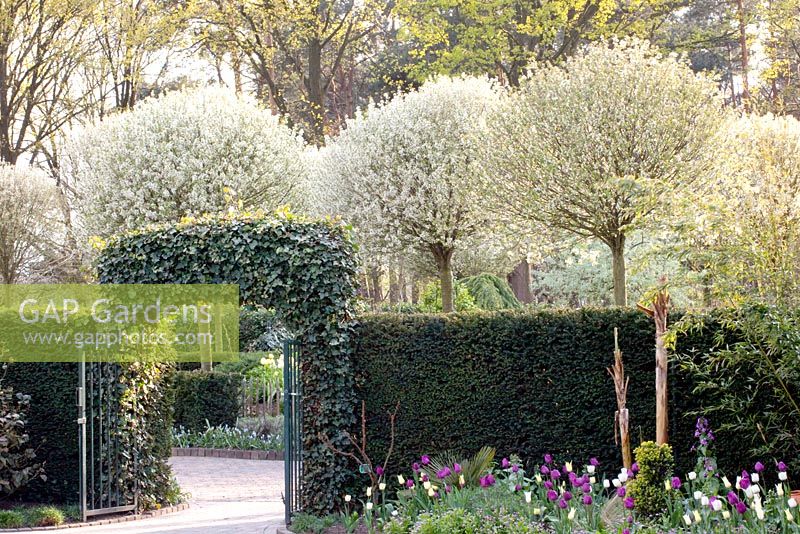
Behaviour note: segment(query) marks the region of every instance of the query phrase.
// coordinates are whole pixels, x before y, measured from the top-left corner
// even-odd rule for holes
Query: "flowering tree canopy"
[[[513,93],[490,119],[487,166],[492,173],[501,172],[502,180],[489,180],[486,190],[504,200],[503,207],[528,220],[601,241],[611,248],[616,305],[627,304],[624,255],[626,236],[657,211],[674,194],[684,188],[707,167],[704,156],[721,114],[716,88],[712,82],[694,74],[689,67],[673,57],[664,58],[644,42],[593,45],[561,66],[543,67],[522,83],[519,91]]]
[[[703,266],[710,279],[710,284],[722,300],[751,296],[770,303],[796,307],[800,300],[797,273],[800,268],[800,122],[793,118],[768,115],[739,118],[728,123],[716,167],[713,189],[705,190],[694,205],[697,209],[694,224],[688,237],[692,245],[689,254],[696,264]]]
[[[46,248],[55,248],[52,238],[56,233],[53,220],[58,211],[58,193],[53,183],[49,182],[43,174],[34,170],[0,163],[0,224],[0,283],[9,284],[17,282],[34,268],[34,264],[41,261]]]
[[[442,283],[443,311],[452,311],[452,255],[464,240],[486,230],[488,221],[480,205],[477,183],[477,147],[485,132],[483,119],[489,108],[497,99],[494,87],[487,79],[464,77],[455,79],[443,77],[425,84],[417,91],[402,95],[382,104],[370,106],[364,113],[348,123],[348,127],[321,152],[321,180],[324,184],[330,209],[352,222],[369,241],[383,243],[396,249],[407,248],[423,250],[435,259]]]
[[[236,199],[245,207],[258,207],[270,210],[298,199],[298,187],[304,175],[302,152],[304,148],[301,136],[281,123],[278,117],[248,101],[220,88],[199,91],[171,93],[161,98],[144,101],[133,111],[119,114],[86,128],[73,138],[67,147],[64,168],[65,177],[77,193],[76,201],[83,229],[87,234],[105,236],[150,223],[176,221],[183,216],[219,212]]]

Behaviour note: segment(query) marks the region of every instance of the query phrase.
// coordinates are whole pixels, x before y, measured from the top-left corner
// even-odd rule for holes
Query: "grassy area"
[[[31,505],[29,506],[17,506],[13,508],[0,510],[0,528],[17,528],[34,527],[57,526],[67,522],[76,522],[80,520],[80,513],[77,506]]]

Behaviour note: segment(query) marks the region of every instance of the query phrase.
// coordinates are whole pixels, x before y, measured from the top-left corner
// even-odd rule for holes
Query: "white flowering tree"
[[[694,222],[685,236],[692,247],[687,259],[703,268],[714,296],[729,305],[742,298],[753,297],[770,303],[796,307],[800,302],[800,190],[800,122],[793,118],[767,115],[731,119],[726,125],[711,187],[703,192],[692,205],[695,210]]]
[[[490,119],[487,166],[491,173],[485,191],[502,199],[504,208],[534,223],[602,241],[611,249],[615,304],[627,304],[625,258],[626,237],[634,230],[643,228],[654,219],[670,217],[663,209],[669,199],[689,186],[707,167],[708,142],[719,125],[721,103],[714,83],[694,74],[688,66],[674,57],[663,57],[645,42],[593,44],[562,65],[538,69],[499,108]],[[498,171],[503,179],[493,179]]]
[[[419,90],[399,96],[383,104],[371,106],[355,119],[348,122],[347,128],[320,153],[318,179],[324,201],[330,211],[353,223],[362,239],[375,249],[399,251],[405,249],[422,250],[434,260],[442,283],[443,311],[453,311],[452,257],[454,253],[465,240],[487,230],[489,221],[482,206],[477,180],[478,168],[478,145],[485,135],[484,116],[497,99],[495,89],[487,79],[466,77],[453,79],[444,77],[424,84]]]
[[[184,216],[221,211],[230,206],[232,199],[246,208],[260,207],[269,210],[303,199],[299,191],[305,171],[302,155],[304,147],[301,135],[285,126],[276,116],[252,102],[220,88],[207,88],[202,90],[170,93],[160,98],[143,101],[134,110],[114,115],[75,134],[67,145],[63,171],[65,180],[76,193],[75,203],[83,231],[88,235],[106,236],[150,223],[177,220]]]
[[[37,264],[42,263],[42,259],[55,249],[54,237],[59,235],[58,224],[58,192],[54,184],[38,171],[6,164],[0,164],[0,283],[12,284],[31,274]]]

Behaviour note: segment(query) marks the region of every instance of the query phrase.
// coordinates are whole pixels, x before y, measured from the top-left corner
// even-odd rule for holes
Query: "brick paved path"
[[[173,457],[170,461],[177,479],[183,491],[189,493],[190,508],[185,511],[154,518],[114,525],[80,528],[80,534],[159,534],[275,534],[277,526],[283,526],[284,510],[282,500],[284,466],[282,461],[249,460],[195,457]]]

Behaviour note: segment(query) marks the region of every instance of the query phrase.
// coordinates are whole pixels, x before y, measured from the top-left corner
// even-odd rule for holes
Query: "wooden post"
[[[614,343],[615,347],[614,352],[615,361],[612,367],[606,368],[614,381],[617,404],[617,410],[615,413],[615,422],[614,426],[615,436],[615,443],[620,444],[622,453],[623,465],[626,469],[632,468],[632,456],[630,444],[629,425],[629,414],[626,405],[627,391],[629,382],[629,378],[625,377],[622,355],[618,342],[618,329],[614,327]]]
[[[664,339],[667,328],[667,317],[670,300],[669,295],[666,289],[660,289],[653,302],[654,319],[656,330],[656,440],[658,444],[668,444],[668,394],[667,389],[668,357]]]

